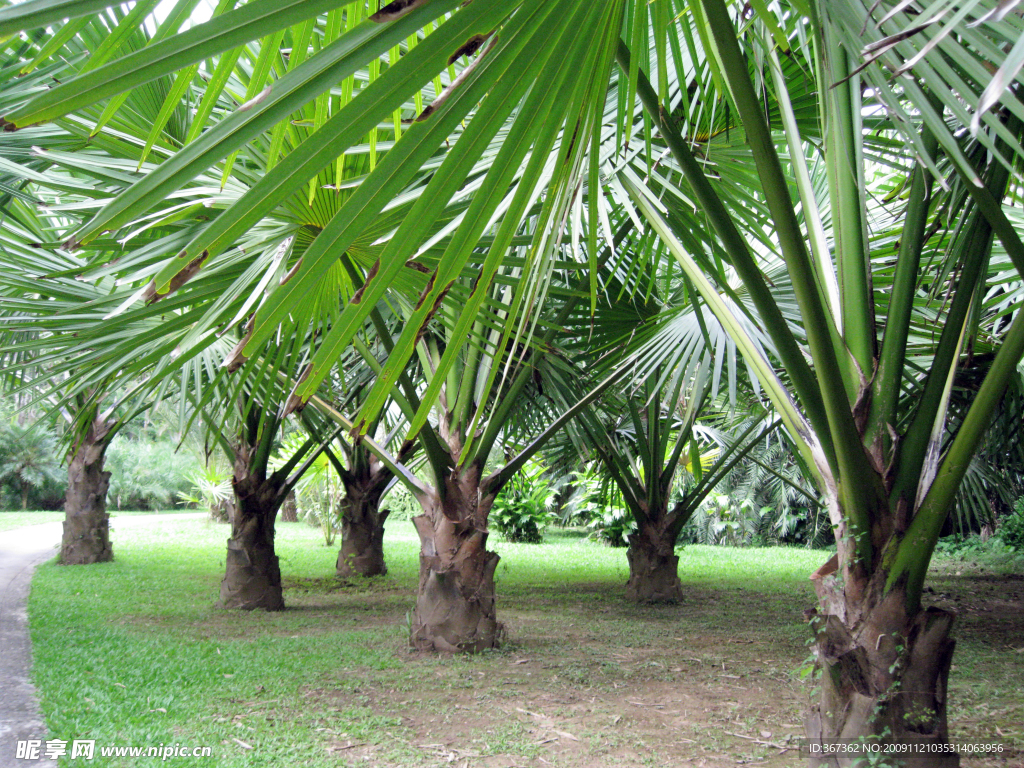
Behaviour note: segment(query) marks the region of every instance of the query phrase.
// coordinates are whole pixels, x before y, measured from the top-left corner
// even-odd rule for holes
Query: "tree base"
[[[92,510],[82,514],[68,514],[63,525],[62,545],[59,562],[65,565],[84,565],[102,562],[109,562],[113,560],[112,546],[109,536],[109,515],[103,510]]]
[[[636,602],[654,604],[673,604],[682,602],[683,594],[681,582],[678,576],[678,556],[669,548],[668,553],[645,550],[633,539],[626,553],[630,569],[630,577],[626,586],[627,598]]]
[[[384,555],[383,544],[384,527],[383,522],[387,514],[387,509],[378,514],[365,514],[362,520],[357,522],[343,517],[342,528],[342,543],[336,563],[336,573],[338,578],[372,577],[387,574],[387,568]]]
[[[955,615],[936,608],[925,609],[893,631],[891,619],[901,616],[901,611],[892,609],[902,601],[902,595],[896,594],[877,608],[853,633],[835,616],[816,616],[818,662],[822,671],[820,704],[812,709],[807,722],[807,735],[812,743],[840,739],[911,748],[918,755],[925,751],[933,753],[931,757],[914,759],[913,764],[922,768],[960,768],[959,754],[936,751],[949,746],[946,700],[949,673],[955,642],[949,636]],[[830,758],[810,763],[831,768],[853,768],[858,758]]]
[[[491,611],[486,610],[486,601],[476,596],[466,598],[458,573],[430,571],[425,584],[421,587],[414,612],[410,641],[413,648],[424,651],[440,651],[450,653],[475,653],[499,647],[500,627],[493,613],[493,591],[490,599]],[[493,555],[496,562],[499,556]]]
[[[276,611],[285,609],[278,558],[271,547],[261,546],[246,546],[236,539],[228,539],[225,578],[221,581],[219,606],[226,609],[254,610],[261,609]]]
[[[420,577],[417,601],[412,620],[410,643],[414,649],[455,653],[474,653],[499,646],[501,627],[496,618],[494,575],[500,557],[486,550],[486,532],[473,530],[458,534],[456,524],[443,517],[436,532],[428,517],[420,516],[413,519],[421,538]],[[446,553],[444,563],[438,555],[437,538],[447,542],[448,546],[439,548]]]

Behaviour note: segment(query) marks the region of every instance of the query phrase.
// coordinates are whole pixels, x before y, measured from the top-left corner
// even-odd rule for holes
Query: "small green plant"
[[[1024,498],[1020,498],[1017,502],[1013,513],[1000,521],[999,530],[999,536],[1005,544],[1019,552],[1024,552]]]
[[[490,522],[506,541],[522,543],[541,543],[543,529],[553,521],[554,517],[550,507],[553,494],[550,482],[543,476],[545,469],[541,464],[531,464],[516,474],[495,499],[490,516]]]
[[[320,528],[323,535],[325,546],[333,546],[341,528],[340,503],[344,495],[344,488],[340,479],[325,454],[320,454],[309,467],[295,487],[298,515],[309,524]],[[285,439],[276,455],[271,458],[271,466],[275,468],[282,466],[299,448],[305,440],[301,434],[296,433]]]
[[[628,537],[637,529],[631,513],[625,509],[619,488],[607,475],[602,475],[598,465],[594,464],[571,474],[572,492],[560,512],[562,526],[581,525],[587,528],[589,538],[613,547],[624,547],[628,545]]]
[[[177,495],[181,501],[209,511],[212,518],[223,521],[227,521],[229,516],[228,511],[233,500],[233,489],[231,483],[230,473],[225,470],[213,465],[207,465],[190,473],[187,477],[192,486],[187,492],[179,491]]]
[[[582,470],[570,472],[562,481],[560,491],[564,498],[558,511],[561,526],[586,525],[595,516],[601,513],[605,506],[602,486],[606,484],[593,464],[584,466]]]
[[[587,526],[590,531],[590,538],[600,541],[612,547],[626,547],[630,536],[636,531],[636,524],[631,513],[624,508],[609,506],[600,509],[592,517]]]
[[[940,539],[936,546],[936,554],[958,561],[985,565],[991,568],[1013,560],[1018,553],[1024,554],[1024,544],[1015,547],[1006,541],[1006,533],[1001,526],[996,534],[986,538],[976,534],[965,537],[954,535]],[[1004,523],[1008,518],[1004,518]]]
[[[422,509],[419,503],[412,495],[405,486],[396,482],[381,500],[381,506],[390,510],[388,521],[392,522],[397,521],[408,521],[421,514]]]

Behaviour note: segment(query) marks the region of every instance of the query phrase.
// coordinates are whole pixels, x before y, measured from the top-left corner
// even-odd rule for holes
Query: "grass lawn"
[[[34,676],[53,738],[94,738],[98,746],[212,746],[214,758],[150,759],[149,764],[240,766],[440,766],[502,768],[557,765],[569,768],[700,765],[716,768],[749,762],[776,767],[805,764],[795,751],[780,751],[802,734],[802,714],[812,685],[800,679],[809,635],[801,613],[813,602],[808,576],[828,554],[797,549],[736,549],[689,546],[681,555],[680,572],[688,597],[682,606],[637,607],[625,601],[626,555],[567,532],[549,532],[545,545],[494,544],[503,558],[498,570],[499,616],[507,628],[503,649],[475,657],[436,657],[407,650],[407,622],[416,584],[418,547],[410,523],[392,522],[386,540],[389,575],[355,584],[339,583],[332,577],[337,548],[324,547],[317,531],[302,524],[277,525],[287,611],[272,614],[221,611],[213,607],[223,569],[226,526],[200,521],[176,521],[115,533],[115,562],[87,567],[42,566],[34,579],[29,608],[35,656]],[[962,609],[950,696],[954,738],[1024,743],[1024,583],[1019,575],[987,575],[969,564],[945,563],[933,582],[932,601]],[[88,765],[146,765],[145,758],[99,758]],[[1014,757],[1007,761],[964,759],[964,766],[1022,765]]]
[[[62,511],[0,511],[0,531],[46,523],[63,521],[66,514]]]
[[[46,523],[61,522],[65,519],[65,511],[0,511],[0,531]],[[136,515],[161,514],[161,512],[141,511],[119,511],[115,510],[110,512],[111,517],[116,517],[120,515]],[[192,511],[187,509],[176,510],[177,511]]]

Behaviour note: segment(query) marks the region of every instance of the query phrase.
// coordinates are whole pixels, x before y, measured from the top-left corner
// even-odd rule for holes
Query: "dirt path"
[[[40,713],[38,698],[30,678],[32,656],[26,609],[31,580],[37,566],[55,556],[62,534],[62,522],[36,525],[0,532],[0,682],[0,768],[27,763],[16,760],[17,742],[30,739],[46,740],[47,730]],[[179,514],[123,516],[113,518],[111,524],[113,530],[116,556],[116,529],[152,524],[164,521],[204,517],[204,512]],[[56,762],[43,759],[30,762],[35,767],[56,766]]]

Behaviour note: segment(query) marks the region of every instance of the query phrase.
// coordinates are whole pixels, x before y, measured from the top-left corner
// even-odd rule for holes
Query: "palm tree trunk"
[[[298,522],[298,513],[296,496],[294,491],[290,491],[286,497],[281,509],[281,522]]]
[[[222,608],[284,610],[284,604],[280,568],[274,545],[274,524],[281,501],[280,489],[268,482],[252,464],[253,449],[247,446],[238,446],[236,450],[233,482],[237,504],[231,519],[232,532],[227,544],[225,575],[220,587],[220,604]]]
[[[637,529],[629,538],[627,554],[630,570],[630,575],[627,585],[627,597],[635,602],[648,603],[677,603],[682,601],[682,588],[678,573],[678,556],[673,553],[677,536],[675,529],[661,521],[637,517]]]
[[[339,578],[366,577],[387,574],[387,569],[383,549],[384,524],[390,510],[379,510],[379,503],[388,479],[384,478],[384,482],[375,482],[372,477],[346,483],[345,496],[341,501],[342,541],[335,569]]]
[[[461,471],[456,470],[446,477],[444,498],[435,493],[422,502],[424,513],[413,520],[421,540],[420,573],[417,601],[412,621],[410,642],[415,649],[451,652],[477,652],[498,646],[500,629],[496,616],[494,575],[499,559],[497,554],[486,549],[487,537],[486,521],[494,498],[493,494],[482,495],[480,489],[480,467],[475,464]]]
[[[103,470],[105,455],[115,423],[96,417],[84,435],[75,445],[68,466],[68,482],[65,500],[65,517],[60,558],[60,563],[68,565],[89,564],[114,560],[109,534],[109,517],[106,510],[106,496],[109,484],[110,473]]]
[[[949,748],[946,702],[949,673],[955,642],[949,637],[955,615],[935,607],[908,613],[906,592],[900,585],[884,594],[884,573],[879,572],[871,579],[838,579],[834,559],[813,576],[821,609],[812,613],[817,660],[821,673],[819,705],[812,707],[806,729],[812,744],[840,739],[892,745],[902,749],[925,750],[927,757],[914,762],[928,768],[958,768],[959,755],[940,751]],[[855,765],[855,758],[832,758],[819,759],[817,765],[837,768]]]

